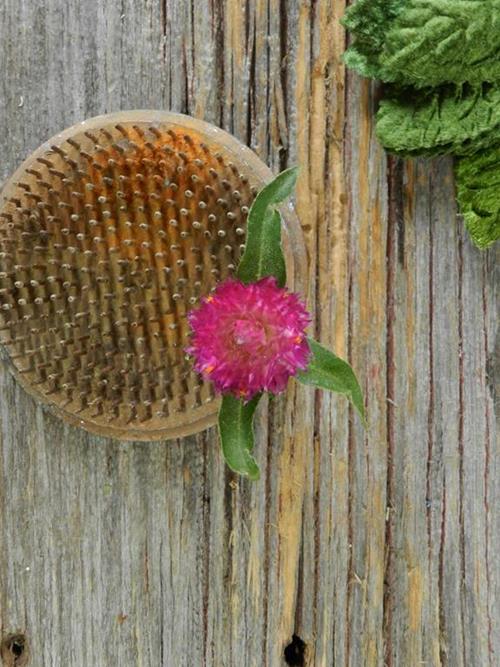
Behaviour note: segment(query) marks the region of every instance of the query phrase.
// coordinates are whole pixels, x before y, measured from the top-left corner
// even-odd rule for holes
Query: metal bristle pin
[[[97,118],[69,129],[33,154],[5,186],[0,203],[0,337],[16,376],[27,389],[65,419],[92,431],[125,439],[150,439],[187,435],[214,422],[218,404],[212,388],[195,373],[185,351],[188,340],[187,312],[219,282],[233,273],[242,252],[248,211],[256,192],[267,180],[268,170],[252,153],[227,134],[187,117],[161,112],[129,112]]]

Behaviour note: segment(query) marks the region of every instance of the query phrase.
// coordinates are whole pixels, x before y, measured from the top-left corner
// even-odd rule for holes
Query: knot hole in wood
[[[27,638],[23,633],[16,633],[7,635],[2,641],[0,645],[0,655],[3,667],[23,667],[27,665],[29,660],[29,654]]]
[[[291,642],[285,647],[284,654],[285,664],[296,667],[304,667],[306,663],[305,660],[307,646],[300,636],[293,634]]]

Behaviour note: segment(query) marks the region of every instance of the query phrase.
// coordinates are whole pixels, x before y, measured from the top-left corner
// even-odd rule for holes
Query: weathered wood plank
[[[483,254],[471,247],[456,216],[450,160],[404,163],[387,158],[374,138],[372,120],[378,89],[345,72],[341,60],[346,38],[338,22],[346,4],[341,0],[247,0],[63,2],[59,0],[5,0],[0,6],[0,182],[47,137],[83,118],[119,109],[164,108],[191,113],[226,128],[251,146],[276,171],[290,163],[302,166],[296,201],[310,261],[304,281],[318,337],[352,360],[365,389],[370,425],[365,433],[342,400],[300,387],[259,412],[257,447],[263,478],[256,486],[234,478],[220,460],[215,431],[168,443],[116,443],[61,424],[33,403],[0,365],[0,628],[3,638],[16,631],[27,634],[33,665],[218,665],[279,665],[294,632],[305,640],[308,665],[494,665],[500,649],[499,610],[498,453],[493,392],[498,378],[495,250]]]

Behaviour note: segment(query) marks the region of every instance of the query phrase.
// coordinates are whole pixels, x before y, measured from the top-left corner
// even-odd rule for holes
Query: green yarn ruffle
[[[376,131],[381,144],[390,152],[406,157],[452,154],[457,157],[456,168],[457,197],[468,230],[474,243],[484,249],[500,237],[500,0],[358,0],[345,13],[343,23],[352,35],[352,43],[344,55],[346,64],[364,76],[380,79],[388,84],[377,114]]]
[[[437,86],[446,83],[460,84],[467,82],[475,84],[500,80],[500,0],[359,0],[348,8],[342,22],[353,36],[353,44],[345,53],[345,63],[364,76],[417,87]]]
[[[489,84],[474,86],[466,84],[460,86],[447,86],[420,92],[414,89],[388,88],[377,113],[376,129],[379,140],[388,151],[407,157],[447,154],[464,155],[472,153],[490,145],[493,137],[500,137],[500,86]]]
[[[474,243],[480,248],[486,248],[500,238],[500,143],[483,151],[456,160],[455,168],[457,187],[457,197],[467,229]]]

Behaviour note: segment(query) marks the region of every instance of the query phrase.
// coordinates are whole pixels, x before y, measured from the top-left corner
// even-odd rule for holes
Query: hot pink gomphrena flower
[[[248,400],[261,391],[279,393],[285,389],[288,379],[307,366],[310,354],[304,331],[312,320],[299,296],[279,287],[273,277],[267,277],[257,282],[246,285],[239,281],[229,280],[220,284],[212,295],[205,298],[199,308],[190,312],[188,317],[192,332],[191,346],[186,351],[195,358],[195,370],[214,383],[217,390],[222,393],[230,393]]]

